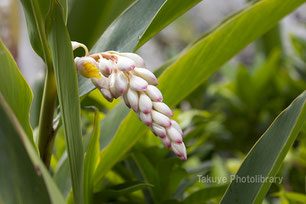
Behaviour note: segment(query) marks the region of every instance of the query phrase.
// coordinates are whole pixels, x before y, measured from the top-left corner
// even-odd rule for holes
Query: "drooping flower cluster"
[[[150,127],[151,131],[157,136],[158,136],[164,145],[169,148],[183,160],[187,160],[186,148],[183,142],[183,133],[179,124],[175,121],[168,118],[173,116],[171,109],[163,102],[163,97],[157,86],[158,82],[155,76],[152,72],[145,68],[144,60],[138,55],[133,53],[120,53],[113,51],[99,53],[91,55],[88,55],[88,51],[86,46],[80,43],[71,41],[73,49],[80,47],[84,48],[87,56],[81,57],[76,57],[75,60],[76,69],[81,75],[87,78],[91,78],[92,83],[99,89],[102,94],[108,101],[112,102],[114,98],[123,97],[125,104],[135,112],[140,120],[146,125]]]

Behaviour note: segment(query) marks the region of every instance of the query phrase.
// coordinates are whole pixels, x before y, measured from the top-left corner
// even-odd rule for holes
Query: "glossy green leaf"
[[[0,153],[1,157],[0,162],[0,200],[4,203],[57,203],[61,204],[65,203],[63,198],[50,176],[48,171],[37,155],[37,154],[31,143],[27,137],[23,129],[1,93],[0,94]]]
[[[159,81],[160,85],[158,87],[163,93],[165,103],[171,107],[175,105],[202,83],[226,62],[246,46],[257,38],[264,34],[268,30],[272,27],[283,17],[305,2],[304,0],[285,0],[280,3],[278,0],[262,0],[235,15],[215,30],[204,37],[196,43],[188,50],[183,52],[177,60],[160,76]],[[97,178],[96,183],[100,182],[107,172],[137,141],[144,133],[148,129],[140,123],[135,113],[130,113],[124,120],[112,141],[101,153],[101,161],[103,161],[103,165],[99,165],[96,174]],[[256,15],[259,11],[262,15]],[[271,15],[271,10],[275,11]]]
[[[208,202],[209,200],[217,197],[221,197],[224,193],[226,191],[227,185],[221,185],[217,186],[207,187],[200,190],[191,194],[186,198],[183,201],[183,203],[190,204],[199,204],[203,203],[204,204]]]
[[[58,95],[62,120],[66,141],[68,156],[70,167],[72,185],[74,200],[75,203],[83,203],[83,150],[80,116],[80,102],[78,93],[77,78],[76,70],[74,65],[72,49],[67,29],[66,28],[64,23],[62,7],[54,0],[50,17],[50,25],[48,39],[50,46],[53,61]]]
[[[249,153],[235,176],[239,178],[247,177],[251,178],[260,177],[266,178],[267,177],[274,177],[278,171],[285,157],[297,136],[298,133],[306,120],[306,108],[305,104],[306,100],[306,90],[301,95],[294,100],[289,107],[288,107],[277,117],[269,128],[257,142]],[[250,182],[239,182],[239,180],[234,179],[228,189],[221,202],[222,203],[261,203],[270,187],[271,183],[270,181],[266,182],[258,182],[254,183]]]
[[[0,70],[0,91],[10,107],[13,111],[22,127],[26,133],[30,141],[34,144],[33,139],[33,134],[32,129],[30,125],[29,118],[29,113],[32,100],[33,96],[32,91],[20,72],[13,58],[10,53],[0,39],[0,65],[1,63]]]
[[[71,10],[69,14],[68,25],[68,29],[72,40],[84,43],[90,48],[91,48],[101,35],[112,22],[124,11],[132,4],[137,0],[97,0],[86,0],[88,1],[80,0],[74,0],[72,3]]]
[[[137,49],[154,36],[165,27],[187,11],[197,4],[203,0],[194,0],[182,1],[178,3],[177,0],[167,0],[154,17],[152,21],[148,26],[145,31],[140,38],[136,48],[134,49]]]
[[[84,203],[92,203],[93,195],[93,184],[94,174],[96,167],[100,161],[100,154],[99,156],[100,150],[99,144],[100,128],[100,117],[99,112],[97,109],[95,113],[94,124],[94,129],[88,145],[84,161]]]
[[[101,203],[110,200],[118,198],[119,196],[123,196],[131,193],[135,191],[144,189],[150,187],[152,187],[152,185],[147,183],[143,183],[138,181],[128,181],[128,182],[121,184],[116,185],[109,188],[101,191],[102,192],[95,193],[94,198],[94,203]]]
[[[69,162],[67,158],[67,152],[65,152],[61,159],[59,161],[57,165],[57,169],[56,170],[53,178],[63,196],[66,198],[67,198],[70,192],[72,186],[70,177],[71,177],[69,166]]]

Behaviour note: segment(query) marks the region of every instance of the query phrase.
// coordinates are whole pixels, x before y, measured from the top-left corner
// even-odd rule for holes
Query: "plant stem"
[[[56,85],[54,73],[51,53],[49,48],[46,34],[45,29],[44,19],[42,17],[40,9],[37,0],[31,0],[35,20],[39,35],[44,55],[44,60],[47,66],[46,76],[42,101],[40,116],[39,122],[38,141],[38,146],[41,157],[44,163],[47,168],[49,167],[54,139],[53,118],[54,111],[57,93],[56,89]]]
[[[38,140],[38,146],[40,154],[40,156],[47,168],[48,167],[49,167],[51,157],[55,131],[53,128],[53,118],[56,99],[57,92],[56,89],[55,79],[53,70],[48,70],[46,76],[44,89],[41,108],[39,125]]]

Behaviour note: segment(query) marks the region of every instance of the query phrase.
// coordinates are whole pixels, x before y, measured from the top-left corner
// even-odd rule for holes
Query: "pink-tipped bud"
[[[126,76],[125,76],[123,72],[119,72],[117,76],[116,84],[116,88],[119,90],[121,95],[123,95],[126,91],[128,87],[128,80]]]
[[[183,132],[180,126],[175,120],[171,120],[172,125],[183,137]]]
[[[167,133],[172,142],[177,143],[182,143],[183,141],[181,134],[172,126],[171,126],[167,128],[166,127]]]
[[[143,59],[138,55],[134,53],[120,53],[121,56],[127,57],[131,59],[135,62],[136,67],[145,67],[145,64]]]
[[[177,154],[182,160],[186,161],[187,159],[186,147],[185,147],[184,143],[176,144],[178,143],[171,143],[171,148],[175,154]]]
[[[140,94],[139,103],[139,109],[140,111],[145,113],[146,114],[150,113],[152,109],[152,102],[150,98],[144,93],[142,93]]]
[[[135,90],[138,91],[143,91],[148,87],[148,83],[143,79],[137,76],[133,75],[132,77],[131,75],[130,82],[130,87]]]
[[[128,99],[127,98],[127,91],[123,96],[124,101],[127,107],[130,108],[131,108],[131,104],[130,106]]]
[[[127,94],[127,98],[128,102],[133,110],[136,112],[138,112],[139,97],[137,92],[132,89],[128,89]]]
[[[165,127],[169,127],[171,126],[171,122],[169,118],[166,116],[154,110],[153,109],[151,113],[153,121],[158,124]]]
[[[135,68],[135,66],[136,66],[134,61],[129,58],[121,56],[118,56],[117,66],[120,71],[129,71]]]
[[[150,71],[148,69],[142,68],[135,68],[133,71],[133,73],[142,78],[146,80],[149,84],[154,85],[158,85],[158,81],[154,74]]]
[[[152,124],[152,119],[151,114],[146,114],[142,112],[140,112],[139,115],[140,120],[146,125],[149,126]]]
[[[102,75],[101,78],[97,79],[98,78],[91,78],[92,83],[99,89],[109,89],[109,79],[105,77]]]
[[[121,94],[119,89],[117,88],[116,83],[118,75],[117,73],[113,73],[109,76],[110,84],[109,82],[110,91],[112,95],[114,98],[118,98]]]
[[[166,129],[163,127],[155,123],[152,123],[152,128],[154,133],[155,132],[159,137],[164,138],[167,136]]]
[[[114,63],[112,62],[114,61],[108,60],[106,59],[101,57],[99,60],[98,66],[99,64],[99,69],[104,76],[109,76],[112,72],[115,67]]]
[[[113,97],[110,91],[111,90],[105,89],[99,89],[99,90],[104,97],[104,98],[110,102],[112,102],[114,98]]]
[[[150,97],[152,101],[161,102],[163,99],[163,97],[159,89],[152,85],[148,85],[147,89],[145,91],[146,94]]]
[[[159,137],[159,138],[164,145],[168,148],[172,147],[171,146],[171,142],[168,137],[164,137],[164,138]]]
[[[171,110],[165,103],[159,102],[153,102],[153,107],[156,111],[160,112],[165,115],[169,117],[173,117],[173,114]]]

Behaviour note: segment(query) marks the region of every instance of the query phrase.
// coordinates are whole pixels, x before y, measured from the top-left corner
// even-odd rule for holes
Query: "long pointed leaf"
[[[300,96],[295,99],[289,107],[288,107],[279,115],[268,129],[258,141],[249,153],[235,176],[237,178],[247,178],[245,177],[254,178],[258,177],[267,178],[274,177],[278,171],[285,157],[297,136],[298,133],[306,119],[306,90]],[[271,184],[271,182],[255,182],[257,183],[247,182],[243,183],[238,180],[234,179],[228,189],[221,202],[222,203],[261,203]]]
[[[70,166],[72,185],[74,200],[75,203],[83,203],[83,148],[81,131],[80,112],[80,102],[78,94],[77,76],[73,58],[72,48],[67,29],[66,29],[61,8],[61,6],[54,0],[50,18],[50,24],[48,40],[50,45],[51,52],[53,60],[57,89],[60,106],[61,114],[67,146],[68,158]]]

